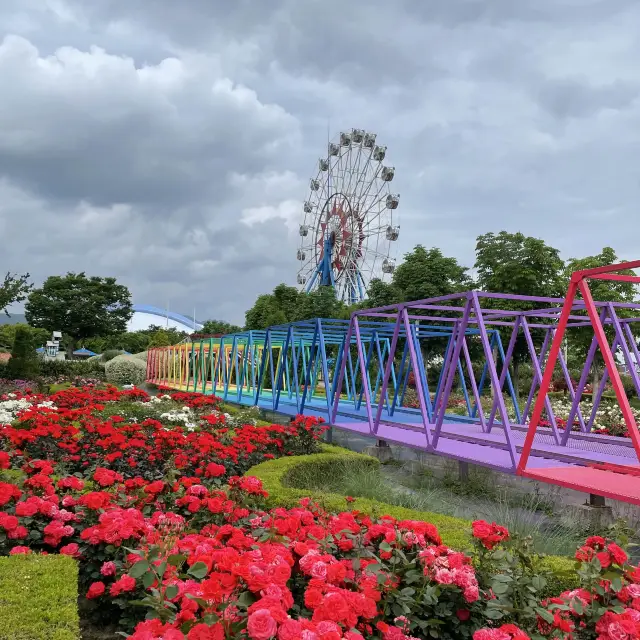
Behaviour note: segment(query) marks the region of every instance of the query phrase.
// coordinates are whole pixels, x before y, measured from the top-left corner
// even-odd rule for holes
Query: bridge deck
[[[340,401],[336,418],[330,426],[452,459],[471,463],[509,473],[514,473],[526,434],[526,426],[511,425],[511,435],[516,455],[512,460],[503,426],[496,422],[489,433],[483,432],[481,424],[464,416],[446,415],[436,448],[429,447],[420,412],[415,409],[399,408],[391,415],[383,408],[381,423],[376,432],[371,432],[364,403],[358,410],[350,401]],[[625,500],[640,505],[640,468],[630,439],[596,434],[573,433],[565,446],[556,444],[550,429],[540,428],[536,433],[532,450],[524,476],[540,481]],[[263,392],[258,402],[260,408],[291,416],[299,413],[296,401],[283,392],[275,408],[271,392]],[[322,418],[329,423],[325,397],[315,396],[305,405],[304,414]],[[226,400],[247,406],[255,405],[255,398],[245,392],[239,396],[236,389],[229,388]],[[613,473],[609,470],[597,469],[593,465],[616,468],[624,473]],[[434,432],[434,425],[430,425],[430,434]]]

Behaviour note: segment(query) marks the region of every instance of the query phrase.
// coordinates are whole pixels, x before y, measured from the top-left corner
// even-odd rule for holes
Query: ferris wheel
[[[319,159],[317,176],[310,180],[310,193],[303,205],[304,219],[299,228],[300,242],[296,257],[301,264],[296,281],[307,292],[320,286],[334,286],[338,299],[350,304],[364,300],[369,282],[375,278],[383,279],[395,270],[395,261],[391,255],[392,244],[399,238],[396,210],[399,202],[399,195],[390,192],[390,184],[394,177],[396,168],[383,164],[387,147],[376,144],[376,134],[359,129],[354,129],[350,132],[342,132],[337,140],[328,144],[327,156]]]

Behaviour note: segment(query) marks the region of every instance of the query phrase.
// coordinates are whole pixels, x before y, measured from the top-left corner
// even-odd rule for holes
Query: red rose
[[[105,586],[103,582],[97,581],[98,582],[93,582],[90,586],[86,595],[86,598],[89,599],[97,598],[105,593]]]
[[[481,520],[477,520],[472,523],[472,535],[476,538],[481,540],[491,535],[492,531],[491,525],[485,521]]]
[[[615,543],[611,542],[608,547],[608,550],[614,562],[619,565],[623,565],[628,561],[628,556],[626,552],[620,547]]]

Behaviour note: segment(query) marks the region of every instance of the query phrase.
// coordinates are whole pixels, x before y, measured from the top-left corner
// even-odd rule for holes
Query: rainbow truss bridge
[[[593,494],[640,504],[640,434],[619,373],[621,368],[627,371],[640,398],[638,332],[640,328],[640,305],[594,301],[587,282],[592,279],[640,281],[627,270],[640,267],[640,261],[574,272],[565,298],[543,298],[472,291],[436,298],[355,312],[349,321],[317,319],[218,337],[193,338],[191,343],[149,350],[147,381],[170,388],[216,395],[228,401],[289,414],[318,415],[334,427],[392,443]],[[595,429],[597,408],[612,398],[602,398],[606,380],[612,385],[624,423],[618,431],[626,436],[605,435]],[[565,338],[578,331],[591,342],[579,380],[572,380],[563,350]],[[518,400],[510,370],[516,359],[529,363],[534,379]],[[601,385],[587,394],[589,375],[595,358],[604,363]],[[565,382],[564,419],[558,415],[556,394],[550,395],[552,380]]]

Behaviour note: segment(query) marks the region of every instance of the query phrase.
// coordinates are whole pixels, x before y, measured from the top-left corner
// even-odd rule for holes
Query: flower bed
[[[172,401],[197,411],[192,427],[153,419],[129,420],[121,414],[108,419],[110,403],[150,402],[144,393],[107,389],[66,390],[49,397],[14,398],[30,405],[19,411],[10,424],[1,427],[0,553],[14,555],[57,553],[78,559],[82,614],[97,626],[118,621],[132,640],[204,640],[245,637],[255,640],[356,640],[367,637],[395,640],[435,637],[503,640],[526,637],[514,624],[531,634],[562,637],[577,628],[581,636],[617,640],[638,637],[640,610],[640,570],[628,567],[625,552],[612,541],[593,537],[577,554],[580,565],[578,589],[545,601],[553,575],[525,541],[492,523],[474,522],[464,533],[455,519],[439,516],[438,525],[396,511],[393,517],[373,508],[368,512],[345,499],[328,511],[308,498],[272,510],[264,503],[269,498],[259,478],[240,475],[260,461],[315,452],[322,428],[315,419],[299,417],[289,427],[243,425],[229,428],[215,398],[175,393]]]
[[[301,456],[283,458],[263,462],[248,470],[247,475],[258,477],[268,494],[267,503],[269,507],[295,507],[304,497],[310,497],[328,511],[341,511],[345,506],[345,497],[337,494],[314,491],[297,485],[297,477],[306,473],[309,468],[316,468],[319,472],[324,468],[377,468],[380,464],[378,459],[335,446],[322,444],[319,453]],[[390,515],[400,520],[413,520],[426,521],[436,525],[444,543],[454,548],[467,551],[472,549],[471,521],[437,513],[418,511],[373,500],[359,497],[355,503],[358,510],[374,517],[380,514]],[[556,556],[545,556],[541,562],[544,567],[550,574],[548,580],[548,591],[554,594],[578,586],[578,580],[575,570],[575,563],[568,558]],[[344,465],[346,459],[349,465]]]

